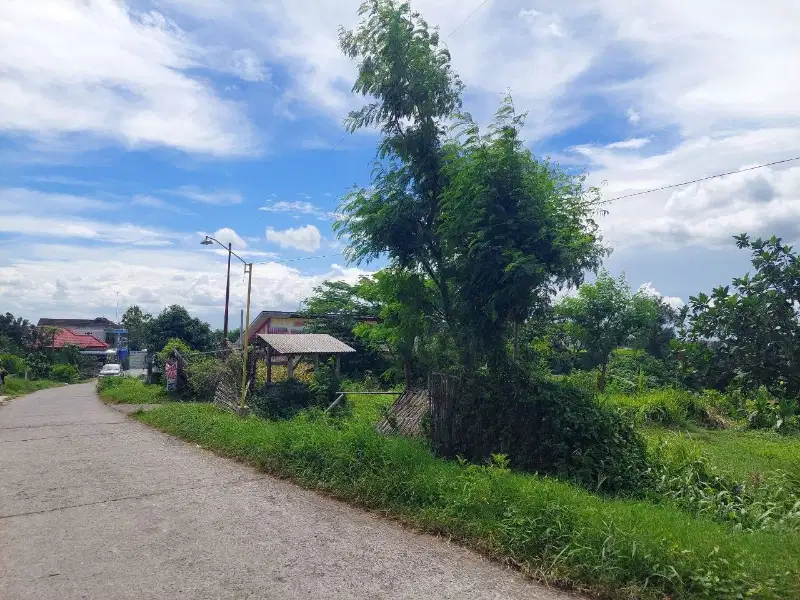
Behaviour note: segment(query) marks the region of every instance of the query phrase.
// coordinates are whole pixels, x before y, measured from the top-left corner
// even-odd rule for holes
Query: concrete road
[[[568,595],[529,583],[518,574],[460,548],[428,536],[419,535],[370,514],[275,479],[148,428],[99,403],[90,383],[43,391],[12,401],[0,409],[0,597],[4,600],[47,599],[301,599],[510,599],[547,600],[566,599]]]

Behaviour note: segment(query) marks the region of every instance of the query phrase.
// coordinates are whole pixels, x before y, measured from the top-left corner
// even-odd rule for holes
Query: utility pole
[[[253,263],[245,263],[245,271],[248,276],[248,281],[246,307],[246,329],[243,333],[242,342],[243,340],[243,357],[242,380],[242,386],[240,404],[240,409],[243,411],[245,407],[247,376],[247,364],[249,340],[250,306],[252,275]]]
[[[232,250],[232,243],[229,241],[228,248],[227,275],[226,280],[225,308],[224,313],[224,319],[223,334],[222,347],[225,348],[227,344],[228,336],[229,301],[230,291],[230,270]]]

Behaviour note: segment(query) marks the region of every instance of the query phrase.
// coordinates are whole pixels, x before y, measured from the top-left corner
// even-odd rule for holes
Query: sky
[[[228,244],[253,265],[253,310],[294,309],[325,279],[353,281],[381,265],[347,265],[332,227],[339,200],[353,185],[368,185],[377,139],[373,132],[346,134],[341,123],[346,114],[366,101],[350,92],[357,67],[338,50],[337,29],[356,25],[359,0],[6,0],[0,4],[0,309],[35,321],[42,317],[114,317],[134,303],[155,314],[170,304],[181,304],[216,327],[222,326],[227,252],[199,244],[207,233]],[[586,177],[607,199],[800,155],[799,3],[782,0],[698,0],[694,2],[615,0],[417,0],[411,4],[439,29],[465,86],[464,108],[486,125],[509,90],[518,109],[528,112],[525,139],[532,151]],[[749,270],[749,259],[731,243],[734,234],[779,235],[792,244],[800,237],[800,160],[673,189],[616,200],[600,220],[604,240],[615,249],[605,264],[614,275],[625,272],[630,283],[679,303]],[[242,265],[233,259],[230,307],[236,323],[247,294]]]

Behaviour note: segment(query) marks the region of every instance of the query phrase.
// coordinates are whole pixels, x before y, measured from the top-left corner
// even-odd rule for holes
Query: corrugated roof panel
[[[258,337],[280,354],[331,354],[354,353],[354,349],[343,342],[327,334],[259,334]]]

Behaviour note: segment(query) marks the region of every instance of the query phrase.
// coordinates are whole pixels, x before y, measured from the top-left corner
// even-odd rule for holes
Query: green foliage
[[[601,375],[598,384],[600,390],[604,390],[608,360],[613,349],[632,343],[657,320],[659,312],[658,302],[642,292],[632,293],[630,288],[623,275],[616,280],[603,270],[594,283],[581,285],[576,296],[563,298],[556,308],[558,314],[565,322],[565,329],[568,337],[576,347],[587,351],[594,365],[600,365]]]
[[[334,369],[329,364],[321,363],[315,368],[309,387],[309,391],[314,406],[327,407],[334,401],[341,386],[341,380],[336,374]]]
[[[63,383],[45,379],[41,380],[27,380],[19,377],[9,376],[5,380],[5,385],[0,388],[0,394],[12,397],[21,396],[45,389],[62,386]]]
[[[519,566],[523,571],[551,581],[558,579],[615,599],[730,600],[744,598],[771,600],[800,597],[800,536],[777,531],[745,533],[706,519],[696,519],[677,507],[649,502],[601,498],[565,482],[508,471],[501,456],[485,467],[434,458],[423,443],[399,437],[381,437],[370,423],[346,423],[304,414],[291,421],[266,421],[253,417],[244,419],[203,406],[170,405],[138,415],[140,420],[222,454],[237,457],[257,467],[333,496],[395,516],[421,529],[442,534]]]
[[[37,338],[37,330],[35,326],[22,317],[15,317],[10,313],[0,314],[0,354],[5,354],[7,353],[21,355],[27,348],[31,347]]]
[[[52,367],[50,376],[53,380],[66,383],[73,383],[77,381],[79,376],[78,368],[70,364],[57,364]]]
[[[713,339],[717,341],[716,352],[726,357],[736,376],[736,383],[747,389],[755,389],[763,385],[776,398],[792,398],[800,410],[800,345],[796,342],[800,336],[800,319],[796,306],[800,298],[800,262],[791,246],[783,245],[781,239],[774,236],[768,240],[756,239],[751,241],[747,233],[734,237],[738,248],[751,250],[755,275],[748,274],[734,279],[731,286],[720,286],[714,289],[711,295],[700,294],[690,299],[690,333],[693,340]]]
[[[700,453],[698,448],[682,436],[674,435],[661,440],[652,457],[656,497],[665,498],[674,502],[695,515],[714,519],[748,531],[764,529],[800,531],[800,477],[783,472],[772,473],[770,479],[751,478],[747,480],[738,480],[721,473]]]
[[[430,279],[417,274],[398,269],[388,268],[375,273],[372,278],[363,278],[357,287],[358,294],[375,307],[379,307],[377,311],[378,323],[358,323],[354,329],[355,336],[367,342],[373,351],[380,353],[388,350],[399,364],[407,387],[413,383],[415,367],[420,363],[420,348],[424,346],[431,332],[431,320],[427,317],[435,311],[435,287]]]
[[[127,377],[108,377],[97,380],[97,391],[104,402],[115,404],[153,404],[165,402],[169,399],[164,386],[146,384],[138,379]]]
[[[582,177],[568,175],[556,165],[538,160],[525,148],[521,137],[525,116],[516,113],[511,98],[506,97],[486,135],[481,135],[476,124],[466,115],[462,120],[463,134],[448,143],[444,173],[448,183],[444,188],[441,204],[442,215],[436,233],[442,241],[443,252],[448,259],[448,272],[457,322],[468,332],[467,340],[478,357],[484,355],[499,359],[505,352],[504,336],[508,325],[522,323],[562,285],[581,283],[585,271],[597,269],[606,250],[601,246],[598,228],[592,217],[597,209],[598,195],[596,190],[584,190]]]
[[[608,377],[608,391],[613,392],[632,394],[656,388],[679,385],[678,365],[676,360],[660,359],[644,351],[624,348],[619,348],[612,351],[610,357],[607,371]]]
[[[52,366],[52,358],[48,352],[41,350],[35,350],[27,355],[26,359],[29,375],[32,379],[47,379],[50,374]]]
[[[147,345],[150,332],[150,328],[153,318],[151,314],[145,312],[137,305],[132,305],[124,312],[120,323],[128,330],[128,344],[130,349],[136,351],[145,349]]]
[[[555,474],[574,480],[591,489],[607,491],[632,490],[642,486],[647,467],[644,442],[635,431],[632,424],[613,408],[599,405],[589,393],[565,382],[533,377],[513,366],[504,370],[473,376],[464,387],[462,396],[455,405],[453,420],[457,432],[455,444],[444,451],[450,456],[462,456],[470,460],[480,462],[497,452],[507,455],[515,468],[546,474]]]
[[[173,305],[163,310],[157,317],[148,321],[145,330],[148,349],[158,352],[164,349],[168,342],[173,339],[180,339],[189,347],[198,351],[207,351],[213,349],[214,343],[210,326],[197,318],[193,318],[183,306]]]
[[[375,303],[365,298],[361,290],[361,284],[353,285],[340,281],[326,281],[314,289],[314,295],[306,299],[303,314],[314,319],[306,325],[309,333],[327,333],[353,347],[357,351],[342,361],[342,372],[349,377],[362,377],[368,372],[382,373],[389,365],[382,352],[363,337],[355,334],[356,328],[363,322],[365,317],[375,317],[379,310]]]
[[[19,356],[12,354],[0,354],[0,368],[4,369],[11,374],[24,374],[26,367],[25,360]]]
[[[187,368],[188,392],[191,398],[196,401],[213,401],[219,383],[225,379],[230,379],[231,375],[241,377],[241,360],[235,362],[239,372],[224,360],[211,356],[203,356],[191,360]]]
[[[82,356],[80,353],[80,349],[77,345],[71,344],[65,344],[59,351],[58,361],[64,364],[71,365],[77,367],[79,364]]]
[[[314,406],[317,402],[317,397],[311,393],[309,384],[293,378],[280,382],[268,384],[250,396],[249,403],[257,415],[271,419],[289,419],[295,416],[301,411]]]
[[[669,388],[648,391],[644,391],[633,396],[628,394],[608,393],[601,397],[604,403],[621,408],[639,424],[653,423],[665,426],[681,426],[691,422],[702,426],[717,427],[720,422],[710,402],[705,396],[687,391]]]
[[[172,338],[165,343],[162,350],[157,355],[159,365],[163,366],[166,362],[172,350],[177,350],[186,360],[192,351],[192,349],[187,344],[187,343],[181,339],[176,338]]]

